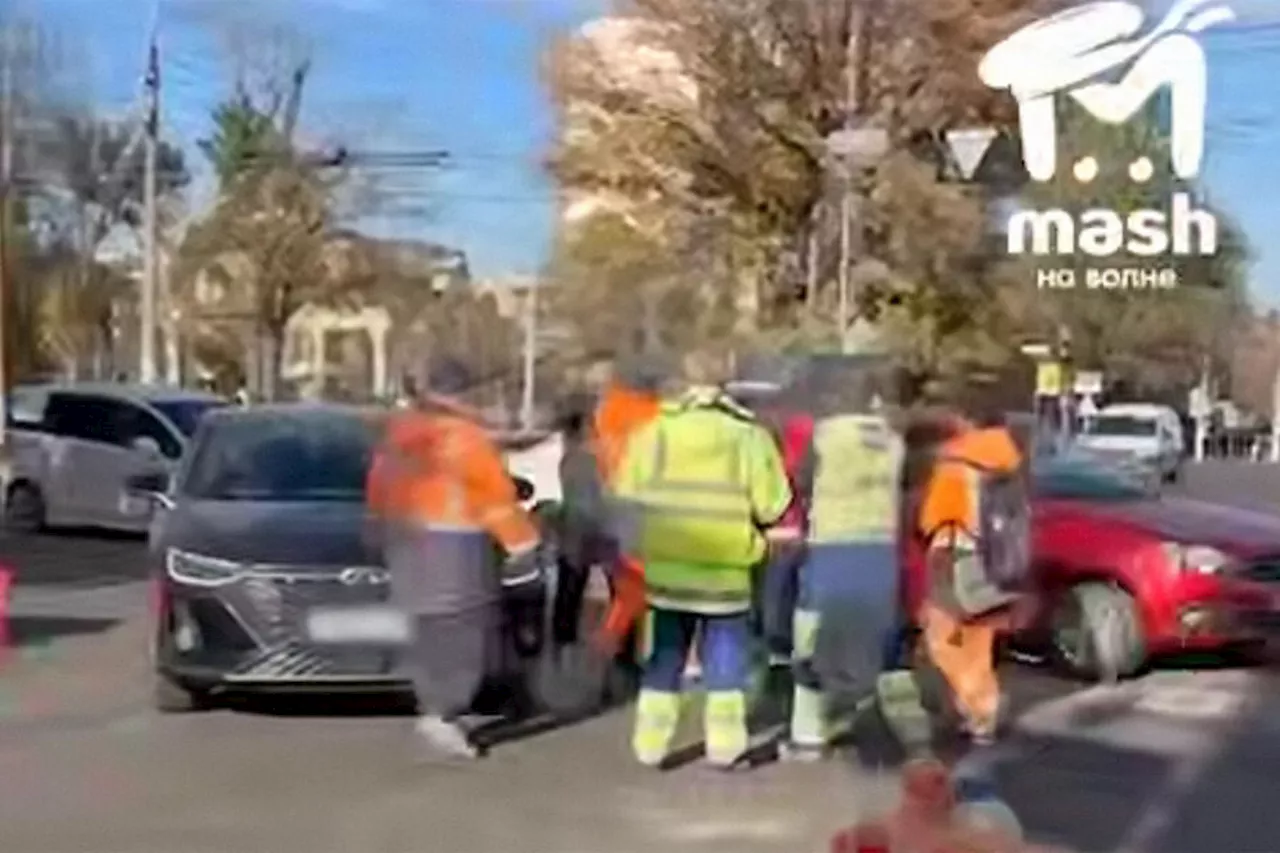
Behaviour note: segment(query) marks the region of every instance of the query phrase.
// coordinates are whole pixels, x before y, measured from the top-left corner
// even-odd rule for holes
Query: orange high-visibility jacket
[[[979,520],[975,479],[972,471],[965,463],[992,470],[1011,471],[1021,465],[1021,454],[1007,428],[993,428],[965,430],[944,444],[926,486],[918,521],[920,530],[927,537],[946,527],[955,527],[966,531],[975,539]]]
[[[538,546],[539,532],[518,501],[514,484],[505,467],[500,453],[480,423],[461,413],[429,413],[406,410],[391,417],[368,474],[366,488],[368,506],[373,513],[391,522],[403,522],[437,531],[487,533],[509,553],[522,553]]]
[[[648,423],[659,414],[660,402],[656,395],[624,387],[615,383],[606,390],[597,408],[593,426],[593,436],[597,461],[606,483],[610,482],[624,455],[628,441],[640,427]]]

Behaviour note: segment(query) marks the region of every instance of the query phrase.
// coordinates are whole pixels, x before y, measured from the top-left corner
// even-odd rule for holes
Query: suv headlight
[[[1230,557],[1216,548],[1200,545],[1189,545],[1184,543],[1166,542],[1161,545],[1168,561],[1182,571],[1206,575],[1216,574],[1225,568],[1230,561]]]
[[[186,584],[200,586],[221,586],[238,580],[243,575],[243,567],[236,562],[219,559],[171,548],[166,554],[166,571],[173,580]]]

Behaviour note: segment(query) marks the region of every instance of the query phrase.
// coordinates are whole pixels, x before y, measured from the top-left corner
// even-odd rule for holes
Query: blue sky
[[[552,195],[537,163],[549,136],[551,119],[537,70],[547,40],[590,17],[604,0],[159,0],[164,63],[166,133],[190,149],[207,132],[209,107],[227,90],[230,68],[216,34],[238,26],[290,22],[314,44],[315,65],[304,110],[303,126],[315,142],[342,141],[356,148],[403,150],[444,149],[453,153],[454,167],[430,178],[419,171],[383,176],[384,185],[408,209],[434,198],[431,217],[395,216],[369,223],[375,230],[433,238],[466,249],[478,273],[535,272],[544,260],[551,230]],[[1204,180],[1213,201],[1245,226],[1257,256],[1251,284],[1258,303],[1280,307],[1280,169],[1280,99],[1275,95],[1280,72],[1280,0],[1228,0],[1239,16],[1237,24],[1209,32],[1204,39],[1210,62],[1210,93]],[[146,36],[155,0],[16,0],[18,6],[63,35],[70,56],[85,56],[66,72],[103,108],[123,113],[136,98]]]

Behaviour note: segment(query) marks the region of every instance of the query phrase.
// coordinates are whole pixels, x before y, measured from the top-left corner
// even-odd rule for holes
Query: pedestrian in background
[[[636,758],[647,766],[660,766],[668,755],[679,720],[682,672],[697,636],[706,694],[704,717],[707,762],[724,770],[739,766],[748,755],[747,690],[751,675],[753,637],[751,617],[753,569],[767,556],[765,529],[777,524],[791,503],[792,495],[776,442],[751,414],[715,386],[712,366],[694,363],[683,388],[665,398],[658,416],[630,439],[613,484],[619,506],[620,542],[625,552],[643,563],[647,606],[643,684],[638,698],[632,746]]]
[[[426,369],[426,382],[413,407],[392,414],[369,471],[366,494],[370,513],[379,522],[384,558],[391,577],[391,601],[411,619],[412,640],[404,661],[420,707],[416,730],[433,754],[454,758],[476,758],[480,752],[465,721],[487,677],[514,670],[515,644],[531,626],[503,622],[514,614],[541,614],[542,579],[537,560],[539,532],[520,504],[514,484],[477,411],[465,401],[476,382],[461,362],[442,360]]]

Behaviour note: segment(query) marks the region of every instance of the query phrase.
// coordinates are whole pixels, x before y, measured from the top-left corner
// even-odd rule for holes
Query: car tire
[[[1102,582],[1085,582],[1072,587],[1064,593],[1054,611],[1052,629],[1054,654],[1059,664],[1074,676],[1093,681],[1113,681],[1131,676],[1139,670],[1146,658],[1141,625],[1135,600],[1127,591],[1113,584]]]
[[[7,530],[22,533],[38,533],[46,530],[46,507],[40,489],[30,482],[19,482],[9,488],[4,505],[4,525]]]
[[[210,697],[207,691],[185,685],[167,674],[157,672],[154,677],[152,692],[152,702],[156,711],[166,714],[191,713],[207,710],[211,707]]]

